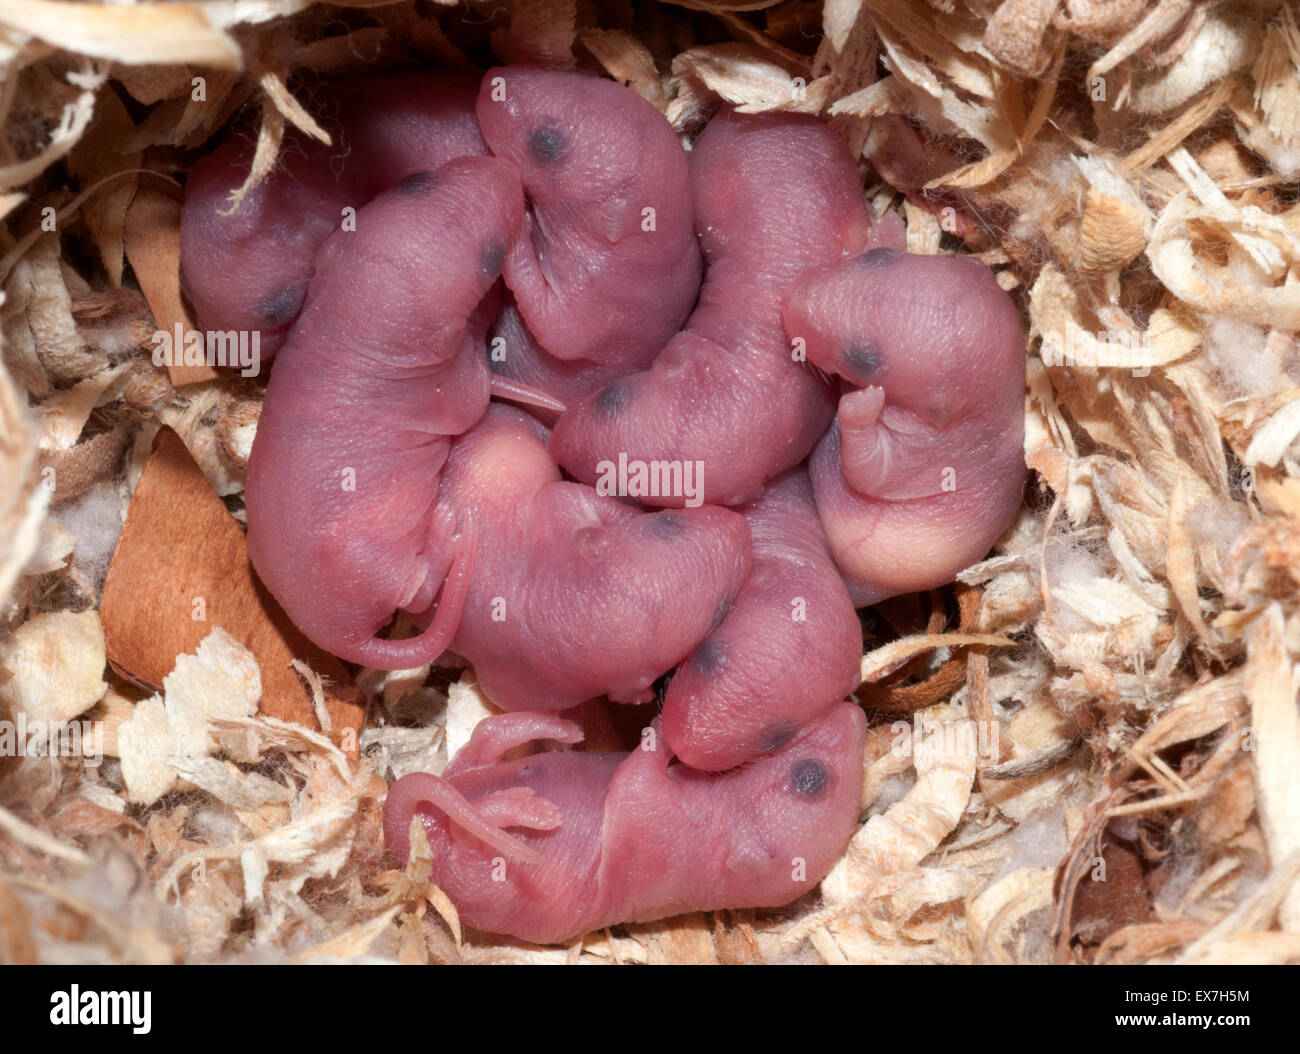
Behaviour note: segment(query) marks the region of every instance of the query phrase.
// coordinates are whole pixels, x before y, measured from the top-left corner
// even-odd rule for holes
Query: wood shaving
[[[466,14],[457,0],[342,0],[343,21],[305,0],[109,5],[73,0],[9,0],[0,11],[0,115],[8,132],[0,160],[0,342],[0,718],[92,723],[103,733],[99,764],[0,757],[0,838],[22,864],[0,868],[0,956],[9,961],[162,962],[264,959],[498,963],[825,962],[1282,962],[1300,959],[1300,727],[1293,670],[1300,655],[1300,217],[1289,187],[1300,170],[1300,33],[1293,8],[1276,0],[1005,0],[969,5],[923,0],[680,0],[658,7],[534,0]],[[256,122],[256,158],[230,210],[276,165],[287,128],[326,140],[300,77],[424,63],[466,68],[488,54],[608,73],[659,108],[688,143],[717,107],[822,113],[860,158],[867,201],[905,217],[910,251],[976,253],[1021,307],[1028,335],[1025,455],[1034,474],[1019,518],[946,600],[978,595],[959,622],[896,626],[865,649],[859,700],[874,719],[864,760],[863,825],[820,891],[779,912],[720,912],[610,929],[546,950],[472,933],[434,885],[421,830],[404,873],[385,857],[379,820],[387,781],[412,770],[440,771],[492,708],[468,671],[349,672],[274,623],[245,574],[240,498],[262,396],[246,381],[150,362],[152,332],[190,326],[178,275],[180,177],[241,108]],[[78,565],[96,542],[61,511],[90,495],[127,520],[104,588]],[[609,749],[615,738],[591,713],[588,749]],[[1091,889],[1097,860],[1111,864],[1115,886]],[[907,699],[907,722],[883,709],[895,697]],[[206,598],[208,622],[188,617],[195,596]]]
[[[178,656],[175,668],[164,680],[164,695],[143,701],[117,731],[117,745],[129,800],[151,804],[172,788],[181,774],[199,774],[198,785],[211,792],[218,784],[225,791],[238,786],[243,797],[250,793],[237,775],[200,764],[217,748],[212,734],[214,723],[255,714],[262,692],[261,675],[252,653],[218,626],[200,645],[194,655]]]
[[[0,691],[14,719],[22,714],[28,721],[58,724],[72,720],[91,708],[104,694],[108,687],[103,678],[106,660],[103,628],[97,611],[80,613],[52,612],[33,617],[17,629],[0,654],[0,669],[6,677]]]

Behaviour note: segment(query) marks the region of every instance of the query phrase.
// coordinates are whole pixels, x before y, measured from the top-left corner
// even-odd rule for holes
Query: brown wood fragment
[[[68,450],[42,451],[38,463],[40,470],[52,469],[55,488],[50,505],[55,506],[77,497],[98,483],[111,477],[118,469],[129,438],[129,424],[124,418],[112,430],[83,441]]]
[[[752,965],[761,964],[765,961],[750,919],[752,913],[741,911],[713,912],[713,939],[720,961],[726,965]],[[723,924],[724,914],[730,922],[729,927]]]
[[[220,626],[250,649],[260,665],[264,685],[260,713],[319,729],[310,693],[289,663],[298,657],[327,680],[325,702],[332,722],[331,737],[354,757],[364,714],[363,699],[343,664],[311,643],[295,628],[256,577],[248,557],[243,531],[211,488],[175,431],[161,429],[128,511],[128,517],[108,571],[101,607],[109,661],[124,676],[157,691],[180,653],[193,652],[214,627]]]
[[[1118,929],[1111,933],[1098,949],[1094,962],[1098,965],[1119,965],[1143,962],[1151,957],[1190,943],[1202,935],[1209,927],[1200,919],[1182,919],[1167,923],[1156,922],[1136,924]]]
[[[1095,863],[1075,889],[1074,908],[1071,920],[1074,938],[1086,945],[1099,945],[1113,932],[1126,927],[1149,923],[1154,920],[1149,895],[1144,885],[1140,858],[1132,851],[1119,843],[1111,842],[1104,845],[1101,852],[1101,864]]]
[[[127,213],[125,228],[125,251],[160,331],[173,335],[179,323],[184,333],[196,328],[184,305],[180,284],[180,201],[167,190],[142,183]],[[178,364],[167,366],[172,385],[178,387],[214,379],[219,375],[215,369],[207,365],[189,366]]]
[[[7,965],[30,964],[38,962],[38,954],[31,928],[31,919],[26,906],[13,887],[0,879],[0,962]]]
[[[968,648],[955,648],[952,656],[946,660],[929,676],[919,682],[905,683],[908,677],[918,671],[925,655],[915,657],[884,681],[861,685],[855,694],[869,709],[888,712],[912,712],[934,704],[956,690],[967,678]],[[959,584],[955,588],[960,614],[958,631],[973,633],[981,596],[979,588]],[[932,608],[926,632],[931,634],[941,632],[946,621],[942,614],[942,592],[934,589],[931,593]]]

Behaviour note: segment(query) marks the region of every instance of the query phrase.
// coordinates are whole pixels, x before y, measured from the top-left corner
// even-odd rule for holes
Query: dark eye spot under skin
[[[828,772],[822,763],[814,759],[806,759],[796,763],[791,772],[791,785],[794,791],[805,799],[814,800],[823,794],[828,784]]]
[[[866,338],[852,343],[845,348],[843,357],[846,364],[853,373],[860,377],[871,377],[880,369],[881,361],[879,352],[873,343]]]
[[[394,188],[396,192],[405,196],[417,196],[426,192],[439,184],[438,176],[433,171],[422,171],[410,174],[399,181]]]
[[[893,264],[902,254],[897,250],[886,248],[878,248],[866,252],[858,258],[859,266],[865,269],[875,269]]]
[[[535,161],[544,164],[553,164],[561,158],[566,148],[566,138],[562,129],[554,126],[542,126],[535,129],[529,137],[527,148],[530,155]]]
[[[504,243],[498,240],[490,242],[484,246],[481,257],[480,265],[483,272],[490,276],[496,276],[501,272],[505,258],[506,250]]]
[[[710,632],[718,626],[730,612],[734,604],[734,598],[728,597],[724,597],[720,601],[715,610],[710,626]]]
[[[611,417],[618,415],[626,406],[630,399],[630,393],[625,383],[618,380],[607,385],[598,392],[594,400],[595,409],[604,416]]]
[[[767,727],[760,736],[759,743],[759,749],[761,753],[771,753],[781,748],[793,738],[796,729],[789,723],[784,721],[778,721]]]
[[[696,649],[692,656],[691,662],[694,670],[701,675],[710,676],[719,672],[726,665],[726,653],[725,648],[721,642],[711,637],[705,639]]]
[[[659,538],[674,538],[680,536],[685,531],[685,525],[679,516],[673,513],[659,513],[650,515],[649,526],[652,533]]]
[[[266,296],[258,305],[258,312],[267,328],[277,328],[290,322],[299,313],[304,297],[305,290],[292,287],[287,287]]]

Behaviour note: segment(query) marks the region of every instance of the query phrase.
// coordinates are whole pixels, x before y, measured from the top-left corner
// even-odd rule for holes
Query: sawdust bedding
[[[0,215],[3,219],[0,402],[0,701],[9,725],[59,748],[0,760],[0,960],[131,962],[365,958],[414,962],[1282,962],[1300,959],[1300,729],[1293,666],[1300,644],[1300,26],[1276,0],[1203,4],[1185,0],[743,0],[340,3],[325,9],[300,0],[126,6],[23,0],[0,8]],[[951,589],[882,606],[871,629],[859,695],[871,715],[861,827],[819,892],[779,912],[719,912],[615,929],[543,950],[464,931],[419,854],[399,873],[384,859],[378,812],[388,780],[414,770],[439,771],[489,706],[470,679],[427,670],[349,673],[263,611],[241,545],[243,474],[260,403],[253,384],[200,366],[154,366],[151,334],[188,322],[177,278],[179,174],[238,109],[261,115],[254,183],[271,167],[287,127],[320,132],[293,92],[299,76],[417,63],[466,66],[491,58],[601,69],[650,100],[688,138],[720,97],[743,109],[821,112],[860,154],[867,198],[904,216],[911,252],[976,252],[1021,306],[1028,335],[1026,460],[1034,473],[1022,513],[991,554]]]

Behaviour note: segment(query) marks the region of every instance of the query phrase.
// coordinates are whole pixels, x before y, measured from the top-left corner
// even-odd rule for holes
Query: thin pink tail
[[[541,862],[540,854],[489,821],[448,781],[428,773],[411,773],[396,781],[391,788],[384,805],[383,826],[386,844],[394,857],[404,865],[409,857],[410,850],[409,837],[410,822],[421,804],[431,805],[445,813],[450,821],[505,856],[529,864]]]
[[[374,637],[359,650],[364,664],[377,669],[407,669],[433,662],[447,649],[459,628],[475,560],[477,529],[472,516],[467,514],[466,523],[459,537],[455,559],[442,588],[435,616],[426,629],[415,637],[394,641]]]
[[[530,405],[562,413],[566,410],[566,405],[543,391],[515,380],[493,373],[490,382],[492,395],[508,401]]]

